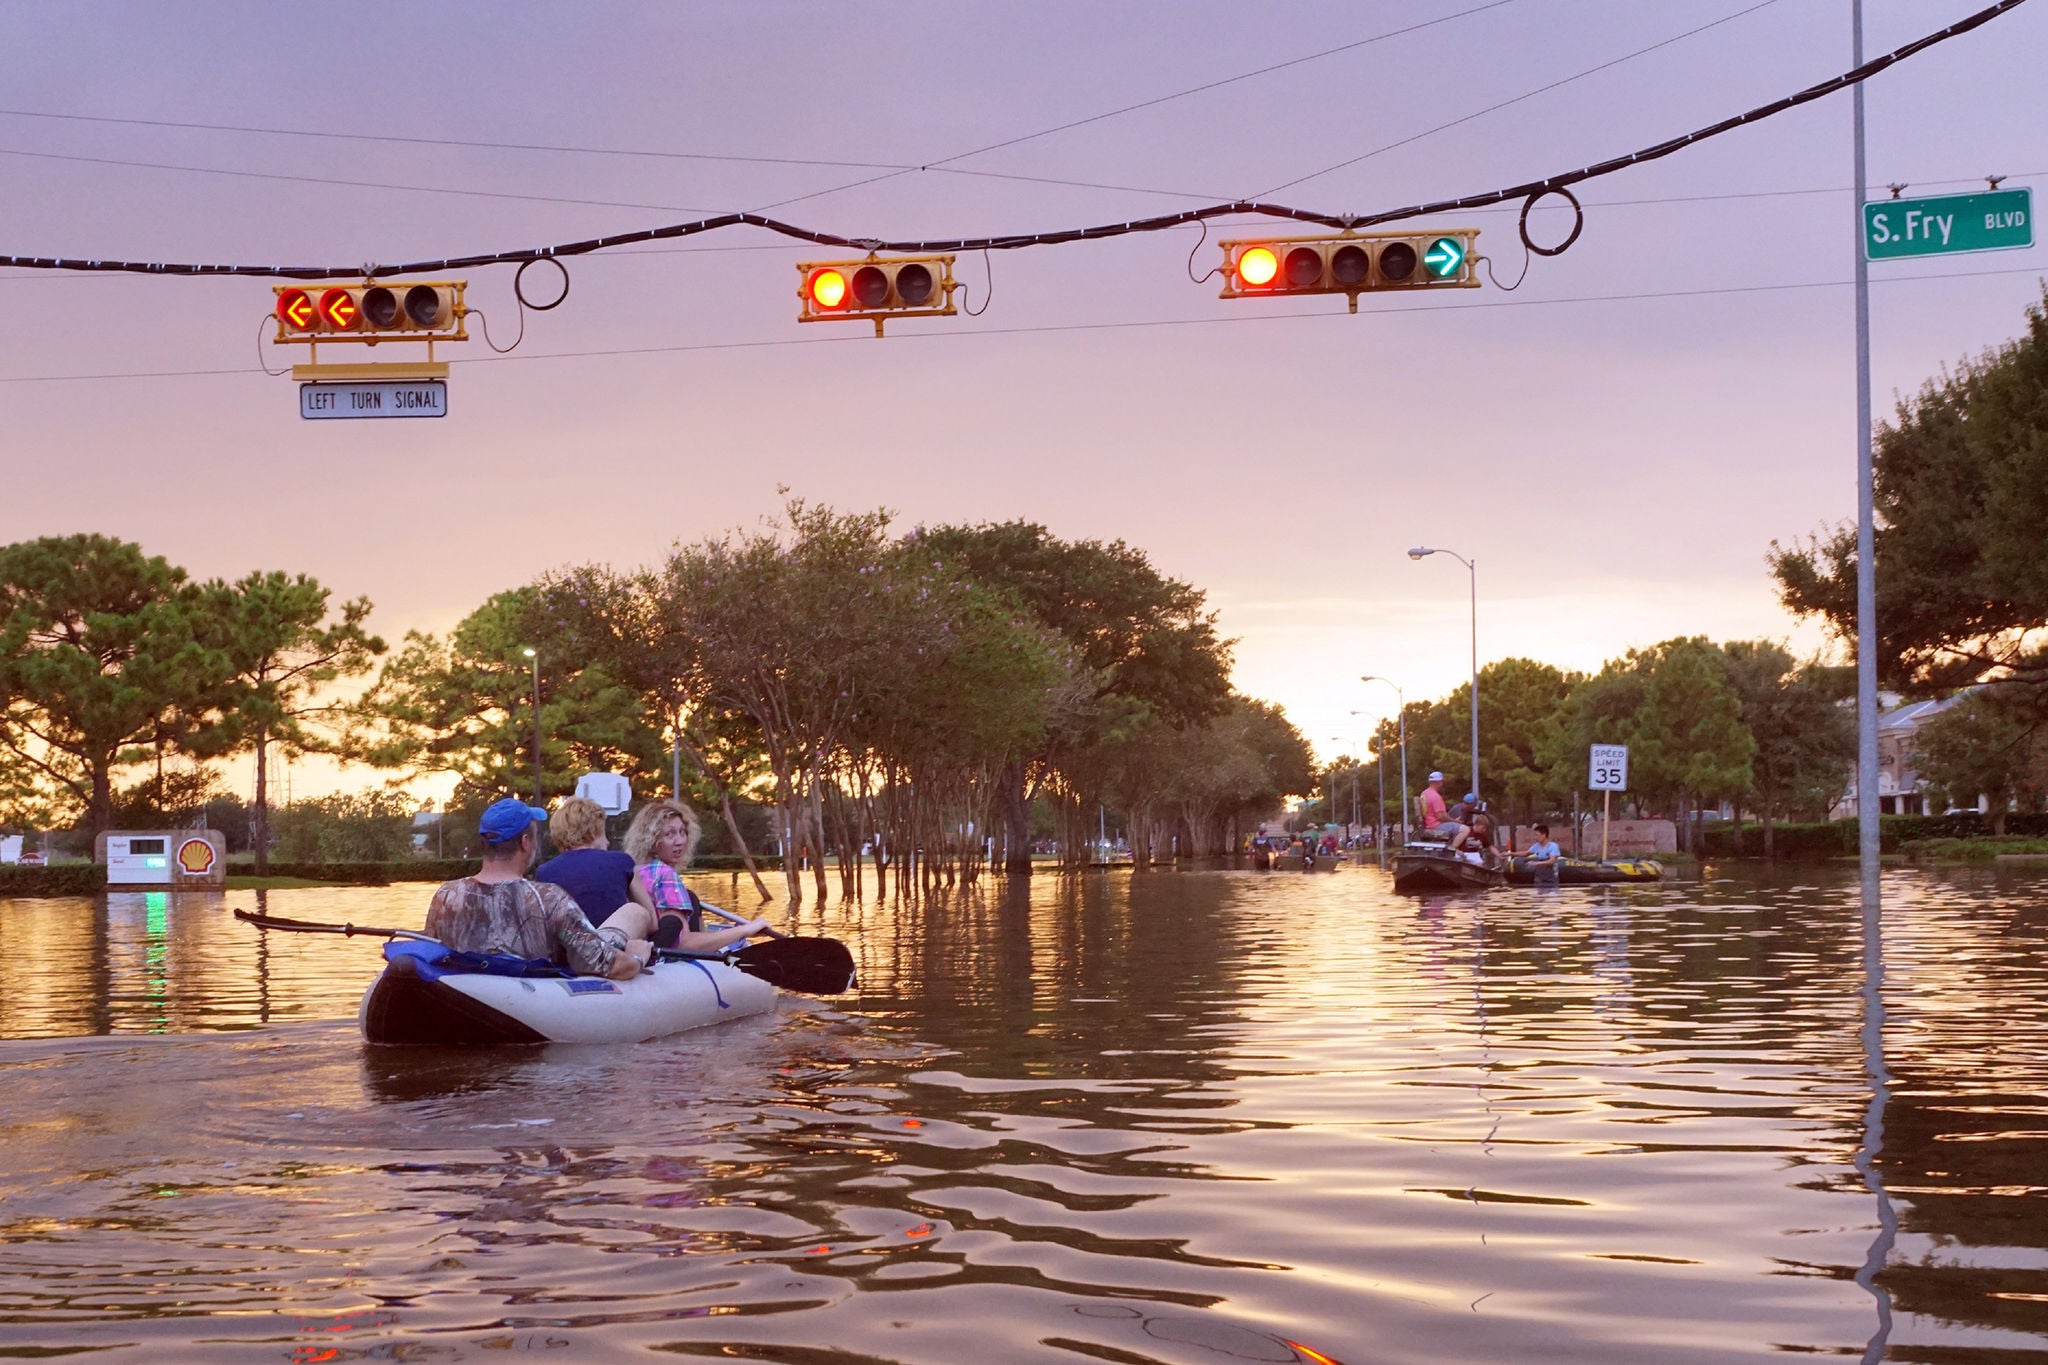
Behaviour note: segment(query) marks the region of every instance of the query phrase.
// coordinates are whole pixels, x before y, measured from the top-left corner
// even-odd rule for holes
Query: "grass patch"
[[[1911,840],[1902,844],[1900,851],[1908,861],[1916,863],[1967,864],[1988,864],[2001,854],[2048,854],[2048,839],[2010,836],[2003,838],[1938,838]]]

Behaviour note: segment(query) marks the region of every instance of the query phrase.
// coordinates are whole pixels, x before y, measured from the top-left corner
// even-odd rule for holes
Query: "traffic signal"
[[[957,312],[952,296],[956,285],[952,275],[953,255],[939,255],[881,258],[873,255],[853,261],[800,263],[799,322],[850,319],[872,319],[880,337],[886,318],[912,316],[950,316]]]
[[[1452,229],[1432,232],[1230,240],[1222,241],[1224,282],[1220,298],[1339,293],[1348,295],[1354,313],[1359,293],[1392,290],[1479,287],[1474,265],[1477,229]]]
[[[373,345],[385,340],[450,341],[466,340],[465,281],[365,282],[349,285],[275,286],[276,343],[354,341]]]

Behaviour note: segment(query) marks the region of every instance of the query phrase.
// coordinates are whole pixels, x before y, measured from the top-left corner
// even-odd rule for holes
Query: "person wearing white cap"
[[[1453,852],[1459,848],[1468,833],[1468,827],[1451,819],[1441,788],[1445,777],[1439,770],[1428,773],[1427,784],[1420,798],[1424,835],[1443,838]]]

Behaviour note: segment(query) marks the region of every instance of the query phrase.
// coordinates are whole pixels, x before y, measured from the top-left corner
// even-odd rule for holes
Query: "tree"
[[[1782,646],[1767,640],[1726,642],[1722,648],[1729,683],[1737,699],[1739,716],[1756,742],[1749,793],[1762,821],[1765,857],[1774,855],[1774,820],[1790,800],[1820,784],[1837,790],[1854,757],[1855,729],[1853,715],[1841,705],[1841,678],[1817,664],[1800,666]]]
[[[1739,701],[1728,683],[1724,657],[1703,637],[1668,640],[1640,658],[1648,667],[1642,702],[1630,735],[1631,780],[1652,800],[1664,799],[1674,806],[1689,849],[1691,845],[1691,808],[1699,798],[1720,799],[1745,793],[1754,782],[1751,764],[1757,745],[1741,718]]]
[[[268,871],[268,753],[273,744],[282,745],[289,756],[338,750],[336,738],[319,732],[321,722],[340,719],[344,708],[324,692],[334,682],[367,674],[375,657],[385,652],[385,642],[363,629],[372,606],[365,597],[346,602],[330,620],[329,590],[307,576],[258,571],[231,585],[216,579],[202,586],[199,596],[209,635],[227,655],[234,673],[215,702],[221,719],[198,748],[215,755],[250,750],[257,770],[250,815],[256,874]]]
[[[94,534],[44,538],[0,547],[0,745],[83,811],[91,835],[109,827],[115,771],[135,746],[170,736],[174,744],[189,739],[203,727],[202,715],[233,670],[229,659],[207,639],[185,572],[129,543]]]
[[[1577,786],[1576,774],[1584,765],[1558,761],[1543,743],[1580,676],[1528,659],[1510,658],[1487,665],[1480,673],[1482,765],[1494,801],[1503,806],[1510,823],[1529,823],[1554,810]]]
[[[1929,382],[1877,431],[1875,444],[1877,657],[1885,684],[1928,696],[1992,678],[2011,677],[2032,713],[2048,716],[2048,654],[2032,646],[2032,634],[2048,625],[2048,558],[2040,555],[2040,528],[2048,523],[2048,287],[2042,301],[2028,308],[2026,334]],[[1773,542],[1770,561],[1785,606],[1797,614],[1820,615],[1843,641],[1855,640],[1855,531],[1846,524],[1785,547]]]
[[[622,771],[638,786],[659,777],[666,754],[657,725],[650,720],[639,694],[615,681],[601,666],[583,666],[574,652],[549,639],[534,588],[497,593],[443,638],[409,631],[402,648],[382,665],[377,682],[357,707],[345,754],[380,767],[452,774],[458,779],[454,804],[530,791],[535,781],[538,730],[541,797],[571,793],[579,775],[591,770]],[[539,650],[540,714],[536,725],[533,662],[523,651]]]
[[[1929,788],[1950,807],[1973,806],[1985,799],[1995,836],[2004,836],[2009,806],[2039,809],[2048,760],[2042,740],[2042,724],[2032,713],[2032,700],[2016,685],[2008,684],[1973,689],[1919,726],[1914,736],[1916,769]]]
[[[1042,778],[1056,751],[1084,745],[1088,731],[1128,712],[1123,703],[1137,703],[1168,726],[1184,726],[1222,714],[1229,696],[1230,642],[1219,638],[1202,591],[1158,573],[1144,553],[1121,542],[1063,542],[1038,523],[1014,522],[929,528],[905,538],[923,552],[961,567],[969,576],[1004,593],[1073,648],[1095,706],[1070,709],[1064,726],[1051,728],[1038,751],[1018,757],[1002,775],[1002,800],[1009,852],[1005,871],[1029,876],[1029,817],[1033,768]]]

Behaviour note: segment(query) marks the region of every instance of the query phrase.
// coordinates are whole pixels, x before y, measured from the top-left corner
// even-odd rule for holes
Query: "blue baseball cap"
[[[506,798],[493,804],[484,811],[479,821],[479,834],[487,844],[493,845],[516,841],[534,821],[547,820],[548,814],[544,809],[530,806],[515,798]]]
[[[1468,803],[1475,802],[1479,800],[1477,792],[1467,792],[1464,796],[1463,800]]]

